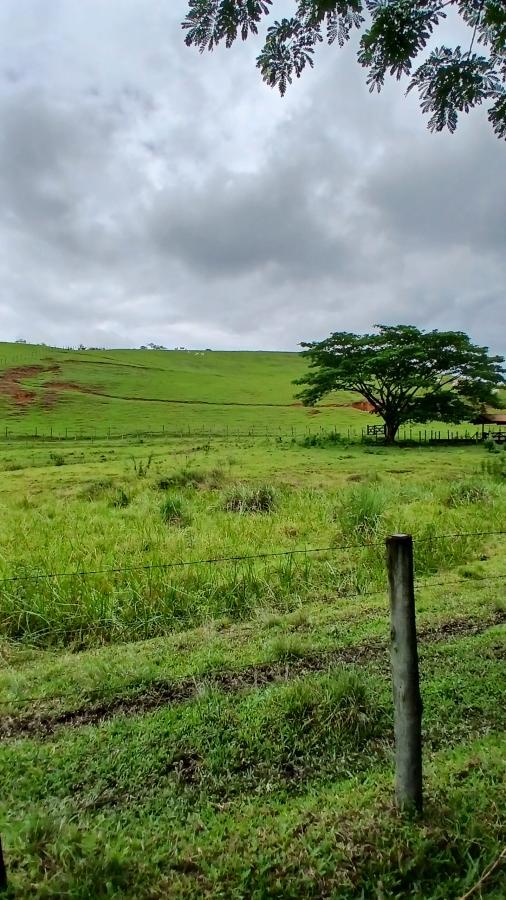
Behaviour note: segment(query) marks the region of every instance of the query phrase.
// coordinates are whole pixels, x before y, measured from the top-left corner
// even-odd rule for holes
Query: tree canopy
[[[297,396],[307,405],[313,405],[325,395],[335,390],[352,390],[362,395],[384,421],[386,441],[393,442],[400,426],[407,423],[420,423],[430,421],[459,422],[472,420],[485,404],[498,405],[497,388],[505,382],[504,357],[489,355],[488,348],[472,344],[469,337],[463,332],[437,331],[424,332],[413,326],[403,325],[390,326],[378,325],[376,333],[363,335],[337,331],[321,342],[302,343],[303,355],[310,360],[310,372],[294,383],[306,386]]]
[[[343,46],[355,30],[362,33],[357,60],[367,71],[367,82],[371,91],[381,91],[387,74],[397,77],[411,76],[407,91],[419,90],[422,111],[430,116],[428,124],[431,131],[455,131],[459,114],[483,103],[489,103],[488,118],[497,136],[506,139],[506,0],[353,0],[295,0],[293,16],[278,19],[267,29],[264,45],[256,61],[265,82],[278,88],[282,96],[295,76],[299,78],[306,66],[313,67],[315,47],[324,41]],[[274,10],[282,6],[281,0],[188,0],[189,8],[182,27],[186,30],[186,44],[198,47],[200,51],[212,50],[222,41],[229,48],[239,36],[244,42],[250,34],[258,34],[262,21]],[[450,7],[454,8],[460,19],[469,29],[469,39],[465,46],[440,44],[424,54],[428,43],[447,15]]]

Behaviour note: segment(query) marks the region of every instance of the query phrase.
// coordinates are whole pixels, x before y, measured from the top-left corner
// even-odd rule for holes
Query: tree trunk
[[[399,426],[398,423],[389,419],[385,419],[385,443],[390,444],[394,443]]]

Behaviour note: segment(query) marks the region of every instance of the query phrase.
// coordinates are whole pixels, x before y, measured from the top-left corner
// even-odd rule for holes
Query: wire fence
[[[323,585],[340,600],[346,601],[384,594],[386,587],[384,539],[365,540],[317,547],[295,547],[263,552],[103,567],[53,571],[19,571],[0,577],[0,602],[3,598],[4,637],[40,646],[83,639],[136,640],[202,624],[202,618],[226,615],[229,610],[242,619],[257,601],[261,606],[267,596],[282,604],[294,593],[307,601],[319,595]],[[476,568],[460,579],[441,578],[441,572],[469,561],[477,540],[487,537],[504,537],[506,531],[499,529],[424,535],[412,541],[419,551],[415,556],[416,587],[420,589],[475,584],[486,581],[502,581],[506,574],[488,574]],[[326,568],[313,570],[309,563],[312,557],[345,554],[338,565],[326,558],[321,562]],[[180,579],[151,579],[152,572],[189,572]],[[288,560],[289,564],[280,568],[257,567],[255,563]],[[206,566],[219,569],[217,574],[197,576],[197,568]],[[302,568],[290,565],[293,558],[303,558]],[[56,586],[43,591],[42,584]],[[232,564],[233,571],[219,568]],[[107,578],[96,585],[94,578]],[[63,587],[69,580],[75,587]],[[89,588],[80,586],[89,580]],[[434,547],[422,551],[429,543]]]
[[[59,572],[25,573],[0,578],[0,584],[64,578],[85,578],[99,575],[118,574],[136,571],[152,571],[233,562],[241,562],[326,553],[335,553],[348,550],[371,549],[384,546],[384,540],[366,541],[321,547],[298,547],[285,550],[238,555],[230,555],[174,561],[163,563],[153,563],[96,569]],[[430,543],[443,540],[461,539],[491,536],[506,536],[506,530],[494,530],[491,531],[457,532],[433,535],[422,538],[413,538],[414,544]]]
[[[139,570],[169,569],[202,565],[216,565],[229,562],[244,562],[294,556],[302,554],[306,555],[326,553],[336,553],[351,550],[385,547],[384,539],[370,542],[363,541],[335,546],[300,548],[263,553],[213,557],[202,559],[184,560],[138,566],[125,566],[112,568],[66,572],[29,573],[0,579],[0,584],[37,580],[68,578],[83,578],[110,573],[124,573]],[[465,585],[469,587],[477,583],[498,582],[506,579],[506,573],[499,574],[473,574],[472,578],[447,579],[441,580],[441,575],[427,576],[415,579],[413,583],[416,590],[427,588],[442,587],[447,588]],[[482,537],[505,537],[506,530],[486,530],[478,531],[439,534],[412,540],[415,545],[444,540],[461,539],[472,539]],[[385,594],[386,584],[380,588],[348,592],[339,595],[339,599],[346,600],[368,598]],[[18,697],[11,700],[0,700],[0,707],[15,709],[31,702],[41,702],[44,697]],[[82,627],[74,630],[76,637],[82,633]],[[60,630],[68,637],[72,634],[65,628]],[[39,638],[46,632],[42,631],[36,633],[35,637]],[[55,628],[47,629],[48,633],[55,634]],[[101,628],[106,623],[100,621]]]
[[[152,428],[129,430],[107,426],[103,430],[95,429],[91,432],[62,426],[34,427],[33,431],[17,432],[7,424],[0,431],[0,438],[5,442],[78,442],[89,443],[115,441],[143,441],[147,439],[190,439],[230,441],[240,439],[266,439],[297,442],[325,441],[339,443],[361,443],[378,444],[385,440],[380,426],[365,426],[360,428],[353,426],[338,427],[337,424],[325,426],[298,425],[284,426],[260,425],[242,426],[236,425],[212,426],[178,426],[170,425]],[[498,442],[506,442],[506,425],[493,424],[484,429],[431,429],[401,428],[397,435],[397,443],[418,445],[449,444],[477,444],[491,437]]]

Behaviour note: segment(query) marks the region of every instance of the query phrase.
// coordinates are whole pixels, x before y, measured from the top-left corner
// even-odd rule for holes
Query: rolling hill
[[[69,432],[96,433],[173,430],[201,428],[241,430],[254,428],[281,429],[303,429],[310,424],[360,428],[371,421],[370,415],[353,406],[361,400],[353,393],[340,392],[316,410],[303,408],[294,398],[297,389],[292,381],[304,373],[306,364],[299,354],[274,352],[159,351],[147,350],[65,350],[38,345],[1,343],[0,348],[0,425],[12,435],[54,432],[55,436]]]

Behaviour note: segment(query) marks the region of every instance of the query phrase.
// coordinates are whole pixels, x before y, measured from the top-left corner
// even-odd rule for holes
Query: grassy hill
[[[347,405],[361,399],[352,393],[341,392],[328,402],[342,406],[325,405],[317,411],[302,408],[293,397],[297,389],[292,382],[304,373],[307,364],[298,354],[273,352],[151,351],[132,350],[70,351],[40,346],[1,343],[0,348],[0,425],[15,434],[47,433],[50,428],[62,435],[65,430],[101,433],[146,430],[228,427],[235,430],[256,427],[279,428],[303,428],[317,417],[318,424],[361,427],[372,420],[368,415]]]

